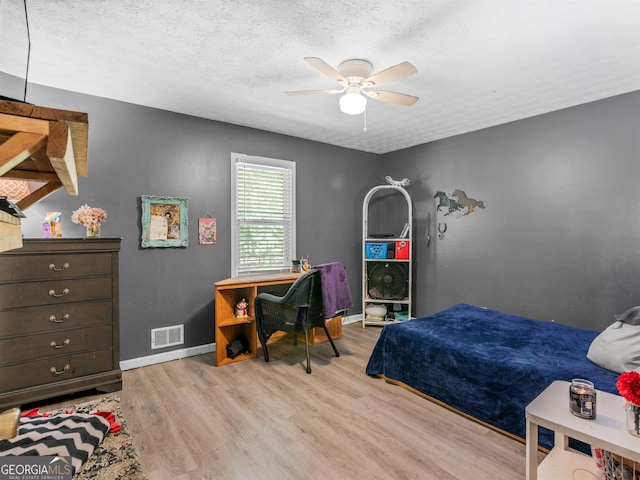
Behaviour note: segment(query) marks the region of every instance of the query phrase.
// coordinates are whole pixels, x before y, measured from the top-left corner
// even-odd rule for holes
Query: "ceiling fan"
[[[370,62],[360,59],[351,59],[343,61],[336,70],[318,57],[304,57],[305,61],[325,75],[339,84],[339,89],[296,91],[284,92],[289,95],[326,94],[338,94],[345,93],[339,100],[340,108],[343,113],[354,115],[362,113],[366,107],[366,97],[385,102],[408,106],[412,105],[417,101],[418,97],[401,93],[377,90],[375,88],[411,75],[417,73],[416,67],[406,61],[371,75],[372,66]]]

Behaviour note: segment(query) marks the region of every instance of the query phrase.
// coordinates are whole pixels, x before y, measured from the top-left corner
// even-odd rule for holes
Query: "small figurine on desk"
[[[301,258],[300,261],[301,270],[304,272],[307,272],[310,268],[308,257],[306,258]]]
[[[247,303],[245,298],[243,298],[236,306],[236,318],[243,318],[248,316],[248,303]]]

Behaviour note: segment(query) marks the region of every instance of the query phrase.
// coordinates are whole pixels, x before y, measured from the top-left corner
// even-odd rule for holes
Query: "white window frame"
[[[237,153],[231,153],[231,277],[261,273],[269,273],[289,271],[292,259],[296,258],[296,165],[293,161],[246,155]],[[251,270],[243,269],[240,264],[240,228],[244,221],[237,216],[238,203],[238,178],[239,168],[245,165],[253,165],[259,168],[261,167],[287,170],[290,174],[289,199],[285,199],[285,203],[290,204],[289,219],[282,222],[275,222],[282,224],[289,229],[289,245],[285,245],[283,264],[277,266],[259,267]],[[274,224],[273,220],[265,220],[264,224]]]

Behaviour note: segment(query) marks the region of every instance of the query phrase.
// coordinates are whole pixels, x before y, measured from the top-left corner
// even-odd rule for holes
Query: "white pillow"
[[[593,340],[587,353],[587,358],[601,367],[619,373],[640,369],[640,326],[637,322],[640,307],[635,307],[620,315],[615,315],[617,321],[610,325]]]
[[[615,315],[616,320],[632,325],[636,326],[640,325],[640,306],[635,306],[620,315]]]

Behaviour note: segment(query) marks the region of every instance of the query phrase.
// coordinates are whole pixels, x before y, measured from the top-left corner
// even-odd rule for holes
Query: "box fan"
[[[408,265],[404,263],[381,263],[367,264],[367,271],[368,289],[369,297],[373,299],[398,300],[407,298],[408,276]]]

